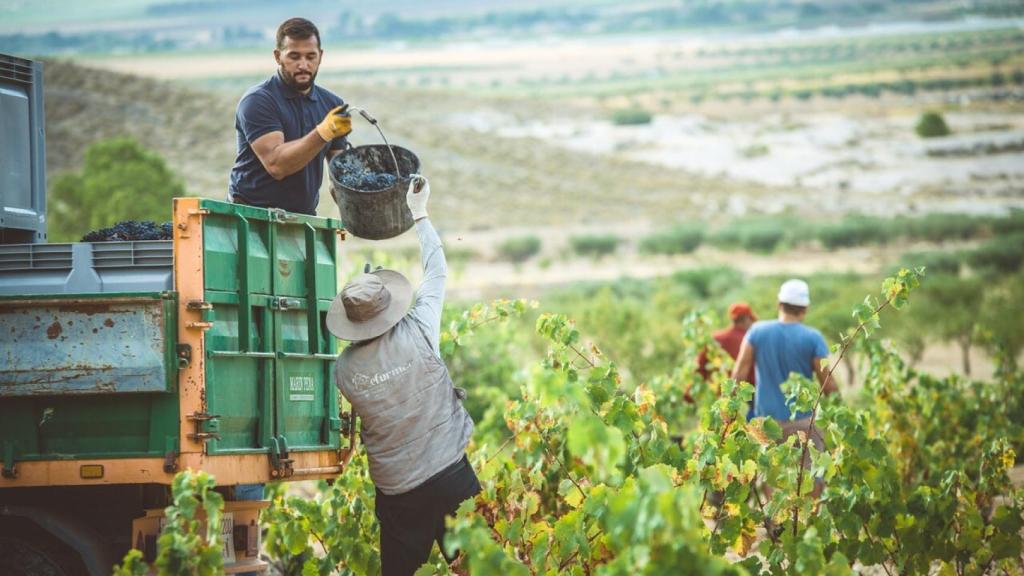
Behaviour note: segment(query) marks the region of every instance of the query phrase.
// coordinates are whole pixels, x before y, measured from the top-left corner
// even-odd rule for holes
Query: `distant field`
[[[0,5],[0,31],[7,32],[20,31],[37,27],[51,28],[58,25],[66,25],[73,28],[91,27],[103,21],[137,19],[143,16],[147,5],[156,3],[160,0],[79,0],[72,2],[57,0],[7,0]]]
[[[560,0],[556,3],[542,0],[437,0],[428,3],[415,0],[393,0],[386,3],[366,3],[355,0],[295,0],[285,3],[275,0],[78,0],[71,2],[56,0],[7,0],[0,5],[0,34],[19,33],[122,31],[148,30],[157,33],[166,33],[184,26],[205,30],[227,27],[247,26],[254,29],[271,28],[287,17],[300,16],[316,20],[325,31],[334,28],[341,12],[352,11],[371,19],[388,12],[418,19],[461,15],[470,16],[483,12],[526,11],[550,7],[595,6],[613,3],[606,0]]]
[[[924,24],[918,33],[851,34],[829,37],[811,33],[794,37],[776,34],[737,35],[713,39],[693,34],[628,36],[425,45],[364,47],[326,46],[321,78],[346,84],[368,84],[376,87],[433,88],[504,97],[566,99],[603,105],[626,97],[668,112],[711,101],[804,100],[814,97],[839,98],[854,96],[913,95],[917,93],[1019,85],[1024,83],[1024,31],[1010,21],[1000,28],[965,30],[933,29]],[[166,79],[213,80],[263,73],[270,62],[269,47],[264,51],[232,51],[91,58],[87,62],[115,70]]]
[[[528,222],[665,221],[678,214],[715,218],[748,212],[813,209],[831,213],[976,209],[985,212],[1021,203],[1023,154],[1019,151],[1000,154],[970,152],[949,160],[941,150],[924,149],[913,132],[913,123],[924,108],[939,107],[951,114],[957,136],[946,146],[1016,149],[1016,139],[1024,140],[1024,31],[1008,24],[998,27],[979,28],[924,24],[894,28],[717,37],[645,35],[404,46],[384,45],[371,49],[327,45],[319,81],[378,116],[391,138],[418,151],[443,184],[459,190],[460,201],[447,208],[463,229]],[[271,73],[275,65],[268,50],[91,58],[84,61],[100,67],[217,91],[220,123],[217,148],[226,151],[215,179],[193,169],[202,190],[222,190],[233,139],[230,116],[239,95],[248,86]],[[642,109],[653,122],[630,127],[609,125],[614,110]],[[377,142],[380,137],[357,122],[356,142]],[[502,223],[491,222],[488,214],[495,209],[504,217]],[[618,207],[628,197],[629,210],[622,214]]]

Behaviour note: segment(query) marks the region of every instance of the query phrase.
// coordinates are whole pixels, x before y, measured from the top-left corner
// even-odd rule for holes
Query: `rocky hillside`
[[[233,101],[216,94],[192,90],[173,84],[86,67],[62,60],[46,60],[44,67],[47,155],[47,180],[52,183],[61,172],[79,167],[85,150],[90,143],[110,137],[128,135],[164,156],[174,171],[182,175],[189,193],[214,197],[222,196],[226,187],[227,175],[234,158]]]
[[[761,192],[744,185],[618,159],[572,152],[536,138],[502,138],[482,130],[464,119],[508,113],[523,119],[556,118],[576,111],[552,108],[547,104],[473,98],[442,92],[353,85],[340,78],[323,78],[323,84],[377,116],[392,143],[408,147],[420,156],[423,172],[431,178],[433,219],[451,230],[591,226],[617,222],[676,222],[700,214],[732,197]],[[190,194],[223,199],[229,171],[235,156],[234,107],[246,83],[216,91],[86,67],[68,61],[48,60],[45,65],[48,174],[51,183],[61,171],[78,168],[85,148],[93,141],[126,134],[164,155],[173,170],[181,175]],[[355,144],[380,143],[380,137],[370,125],[357,118],[352,139]],[[325,183],[319,212],[323,215],[338,215]]]

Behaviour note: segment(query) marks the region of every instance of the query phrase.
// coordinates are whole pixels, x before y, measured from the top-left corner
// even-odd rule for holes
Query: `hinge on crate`
[[[2,477],[9,479],[13,479],[17,477],[17,471],[14,458],[14,442],[7,440],[9,441],[4,441],[3,447],[4,451],[3,456],[3,464]]]
[[[270,454],[271,458],[271,476],[276,479],[291,477],[293,473],[293,460],[289,456],[289,450],[286,438],[282,435],[271,438]]]
[[[199,311],[201,316],[201,321],[191,321],[186,323],[187,328],[205,330],[213,326],[213,307],[212,303],[200,300],[192,300],[186,303],[186,309],[190,311]]]
[[[188,437],[194,441],[201,442],[205,442],[211,439],[220,439],[219,428],[219,421],[220,415],[206,413],[204,412],[196,412],[187,416],[187,419],[193,421],[195,428],[195,432],[188,434]]]
[[[187,219],[175,224],[180,231],[180,236],[183,238],[189,238],[188,230],[189,226]],[[194,217],[207,215],[211,212],[207,209],[195,209],[187,211],[187,217]]]

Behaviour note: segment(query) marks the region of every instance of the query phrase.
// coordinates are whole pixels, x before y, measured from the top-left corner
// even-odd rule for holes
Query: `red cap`
[[[756,321],[757,317],[753,312],[749,304],[745,302],[738,302],[730,305],[728,311],[731,319],[736,320],[744,315],[749,316]]]

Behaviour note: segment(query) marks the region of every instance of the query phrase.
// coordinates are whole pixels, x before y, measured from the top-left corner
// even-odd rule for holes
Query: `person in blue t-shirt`
[[[752,365],[756,376],[754,417],[770,417],[778,421],[783,431],[783,440],[801,430],[808,431],[810,424],[810,412],[792,413],[781,387],[793,372],[809,378],[817,378],[826,395],[839,391],[820,362],[829,355],[827,344],[819,331],[803,324],[810,303],[809,288],[806,282],[795,278],[782,283],[778,295],[778,320],[756,322],[745,335],[732,375],[735,380],[749,381]],[[820,430],[813,426],[810,431],[810,437],[818,450],[825,450]],[[816,493],[820,493],[822,486],[817,482]]]
[[[292,18],[282,23],[277,30],[274,56],[279,68],[274,75],[246,91],[239,102],[235,119],[238,153],[230,174],[228,198],[231,202],[315,215],[323,176],[324,159],[328,160],[349,146],[345,137],[351,132],[351,119],[344,101],[334,93],[314,83],[323,54],[318,28],[311,22],[301,18]]]

